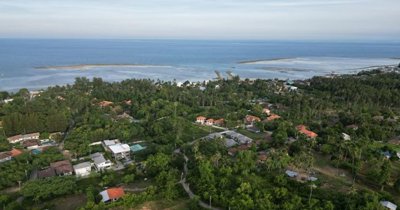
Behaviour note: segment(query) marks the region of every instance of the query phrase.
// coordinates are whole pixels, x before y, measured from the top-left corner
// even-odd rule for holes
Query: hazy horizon
[[[0,0],[0,38],[79,39],[173,39],[196,40],[265,40],[288,41],[301,40],[308,41],[312,40],[323,41],[400,41],[400,30],[398,26],[400,1],[396,0],[377,1],[373,0],[332,0],[328,1],[308,0],[285,0],[281,1],[265,0],[252,0],[244,2],[237,0],[223,0],[219,1],[209,0],[196,1],[192,0],[162,0],[134,1],[122,0],[114,2],[103,0],[94,1],[90,0],[79,0],[63,1],[41,0],[30,1],[26,0]]]

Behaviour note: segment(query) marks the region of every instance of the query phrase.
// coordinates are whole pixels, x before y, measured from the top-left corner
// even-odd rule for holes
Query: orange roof
[[[309,137],[310,138],[316,138],[318,135],[317,134],[313,132],[308,130],[305,125],[300,125],[295,128],[301,133]]]
[[[205,120],[207,118],[203,116],[199,116],[195,119],[200,120]]]
[[[269,121],[273,121],[273,120],[281,118],[279,115],[275,114],[271,114],[271,116],[267,117],[268,122]]]
[[[21,155],[23,152],[17,149],[13,148],[10,152],[11,152],[11,156],[14,157]]]
[[[117,199],[122,197],[125,193],[122,187],[117,187],[119,188],[111,188],[107,189],[107,193],[110,199]]]

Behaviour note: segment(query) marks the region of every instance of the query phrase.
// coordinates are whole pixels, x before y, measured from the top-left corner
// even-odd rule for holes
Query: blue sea
[[[0,91],[15,91],[21,88],[40,89],[55,85],[61,85],[73,82],[76,77],[100,77],[108,81],[118,81],[131,78],[145,78],[165,80],[174,80],[178,82],[211,80],[216,77],[215,70],[220,71],[223,77],[228,70],[242,78],[253,78],[305,79],[317,75],[324,75],[332,73],[353,73],[372,66],[389,65],[397,65],[400,61],[400,42],[390,42],[369,43],[331,42],[243,41],[202,41],[180,40],[72,40],[16,39],[0,39]]]

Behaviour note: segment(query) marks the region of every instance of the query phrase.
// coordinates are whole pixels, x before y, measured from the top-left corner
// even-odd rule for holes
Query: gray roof
[[[96,165],[106,162],[106,160],[103,155],[104,154],[98,153],[94,153],[96,154],[92,154],[91,157],[93,161]]]
[[[73,166],[74,170],[85,168],[91,167],[91,163],[89,162],[82,162],[84,163],[80,163],[78,164]]]
[[[396,210],[397,209],[397,205],[396,205],[393,203],[389,201],[380,201],[381,205],[387,208],[392,210]]]

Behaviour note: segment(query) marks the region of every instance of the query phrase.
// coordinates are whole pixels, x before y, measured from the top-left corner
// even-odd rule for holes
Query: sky
[[[232,39],[279,40],[400,40],[400,0],[61,0],[0,0],[0,37],[5,38],[129,38],[170,39]]]

